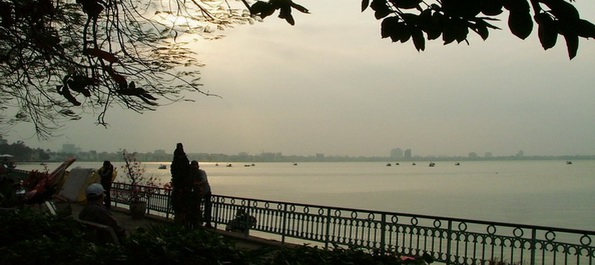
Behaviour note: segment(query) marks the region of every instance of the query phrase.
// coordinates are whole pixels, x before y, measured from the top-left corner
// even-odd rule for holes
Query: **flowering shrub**
[[[136,152],[132,153],[127,152],[127,150],[123,149],[122,154],[125,164],[121,167],[125,174],[126,182],[130,185],[129,190],[129,195],[128,202],[139,202],[143,197],[148,199],[153,194],[157,192],[160,185],[158,179],[152,176],[147,178],[145,175],[145,169],[141,162],[136,159]]]

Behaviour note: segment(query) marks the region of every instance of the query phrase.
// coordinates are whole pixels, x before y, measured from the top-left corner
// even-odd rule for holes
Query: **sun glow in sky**
[[[201,71],[205,91],[216,94],[223,98],[191,95],[196,103],[182,103],[164,106],[157,111],[140,115],[113,107],[106,117],[110,125],[107,129],[95,126],[93,115],[69,123],[58,138],[45,142],[36,142],[31,128],[19,125],[6,138],[10,141],[23,140],[30,146],[60,150],[62,144],[73,143],[84,150],[113,151],[123,148],[133,151],[149,152],[160,148],[172,153],[177,142],[183,142],[188,153],[240,153],[281,152],[286,155],[315,155],[388,156],[392,148],[412,149],[414,155],[466,155],[470,152],[513,155],[522,149],[526,155],[595,155],[595,40],[581,39],[578,56],[570,62],[562,37],[554,49],[543,51],[535,32],[525,41],[520,40],[510,34],[505,21],[497,22],[503,30],[492,32],[486,42],[471,33],[469,43],[444,45],[439,41],[428,43],[424,52],[417,52],[412,43],[394,43],[380,37],[380,22],[374,19],[372,10],[360,12],[360,1],[296,1],[310,9],[311,14],[295,13],[296,23],[293,27],[273,16],[260,23],[239,26],[223,31],[225,38],[213,41],[199,40],[192,44],[205,66]],[[595,23],[595,1],[580,0],[575,3],[584,18]]]

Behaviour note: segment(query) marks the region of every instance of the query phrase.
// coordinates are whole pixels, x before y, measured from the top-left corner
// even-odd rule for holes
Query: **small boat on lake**
[[[160,164],[162,165],[159,165],[158,169],[167,169],[167,166],[164,164]]]
[[[432,161],[430,164],[429,162],[429,167],[434,167],[435,165],[434,161],[433,163]]]

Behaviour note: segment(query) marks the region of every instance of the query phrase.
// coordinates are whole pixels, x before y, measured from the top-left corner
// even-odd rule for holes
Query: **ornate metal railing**
[[[147,202],[147,206],[146,209],[148,214],[152,214],[162,216],[166,218],[171,218],[173,215],[173,210],[171,206],[170,198],[171,190],[169,189],[159,188],[148,186],[143,186],[141,185],[136,187],[141,195],[141,201]],[[112,183],[111,195],[112,203],[116,206],[120,204],[128,205],[131,198],[131,193],[132,187],[130,184],[120,183]]]
[[[320,244],[326,247],[333,245],[358,247],[379,253],[396,253],[402,255],[421,255],[427,253],[437,261],[449,264],[490,264],[490,261],[502,261],[506,264],[582,264],[593,265],[595,258],[595,231],[580,230],[484,221],[402,213],[371,211],[364,210],[253,199],[227,196],[212,195],[214,226],[225,225],[236,217],[236,212],[241,209],[256,219],[256,223],[251,229],[285,243],[291,238],[300,242]],[[152,193],[148,200],[148,211],[154,211],[169,218],[172,214],[169,202],[169,191],[162,190]],[[113,192],[124,192],[128,187],[124,184],[114,184]],[[120,199],[116,199],[116,203],[126,203]]]

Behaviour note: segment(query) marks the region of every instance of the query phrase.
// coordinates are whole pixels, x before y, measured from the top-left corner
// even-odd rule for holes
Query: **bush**
[[[53,216],[26,208],[14,211],[6,211],[0,219],[0,254],[0,264],[92,264],[109,264],[116,260],[117,250],[114,245],[98,246],[84,240],[84,226],[71,218],[60,216]]]

